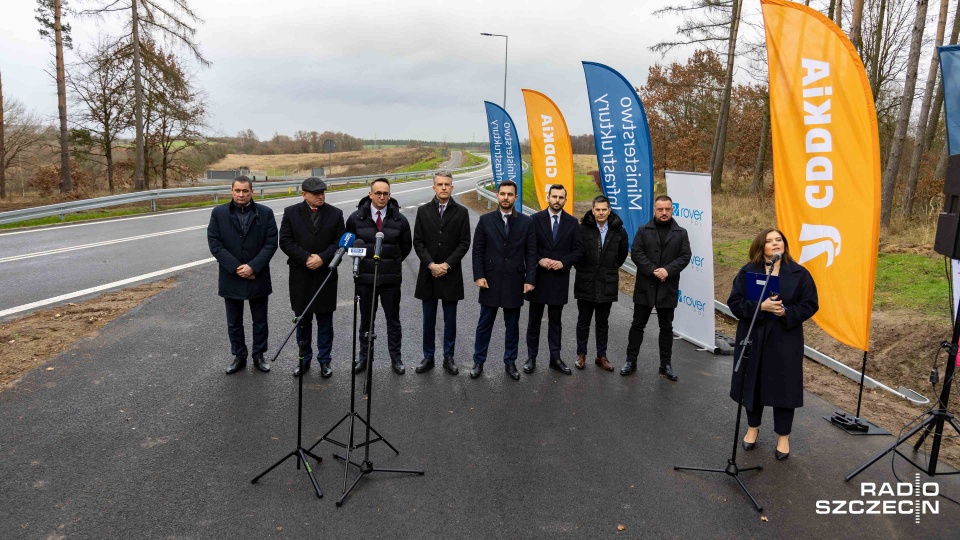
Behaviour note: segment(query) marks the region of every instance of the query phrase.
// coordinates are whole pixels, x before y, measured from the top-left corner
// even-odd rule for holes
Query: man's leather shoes
[[[401,360],[391,361],[392,368],[394,372],[398,375],[403,375],[405,372],[405,367]]]
[[[270,371],[270,365],[265,361],[263,357],[253,356],[253,361],[256,368],[260,371],[265,373]]]
[[[229,375],[237,372],[245,368],[246,364],[246,358],[244,357],[236,356],[231,364],[226,368],[225,373]]]
[[[577,360],[575,362],[575,366],[576,368],[581,370],[585,368],[585,354],[582,354],[577,356]]]
[[[549,364],[550,368],[558,371],[567,375],[571,375],[573,373],[568,366],[560,359],[554,359],[556,360],[551,360]]]
[[[523,367],[523,371],[528,374],[532,373],[536,368],[536,359],[531,358],[526,361]]]
[[[305,373],[310,369],[310,361],[304,362],[305,361],[300,361],[298,366],[293,373],[293,377],[299,377]]]
[[[328,378],[332,376],[333,372],[329,362],[320,363],[320,373],[322,378]]]
[[[353,373],[358,374],[364,372],[367,368],[367,364],[366,360],[359,360],[354,363],[353,368]]]
[[[672,381],[678,381],[678,376],[673,372],[671,364],[660,365],[659,374],[663,376]]]
[[[415,372],[419,374],[427,371],[433,369],[434,365],[434,359],[428,359],[424,358],[421,362],[415,369]]]
[[[624,376],[632,374],[636,371],[636,361],[627,360],[620,370],[620,374]]]
[[[614,371],[614,367],[610,363],[606,356],[601,356],[596,358],[595,363],[598,367],[607,371]]]
[[[457,375],[459,372],[458,367],[454,358],[451,356],[449,357],[444,357],[443,366],[446,371],[452,375]]]
[[[473,379],[480,377],[483,371],[483,363],[474,363],[474,364],[470,372],[470,378]]]
[[[514,363],[506,363],[505,366],[505,370],[509,377],[515,381],[517,381],[520,379],[520,375]]]

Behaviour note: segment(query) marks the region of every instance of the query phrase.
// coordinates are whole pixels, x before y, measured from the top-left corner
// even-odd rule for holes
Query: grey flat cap
[[[325,191],[327,188],[327,186],[323,180],[317,177],[309,177],[302,183],[301,190],[305,192],[315,193]]]

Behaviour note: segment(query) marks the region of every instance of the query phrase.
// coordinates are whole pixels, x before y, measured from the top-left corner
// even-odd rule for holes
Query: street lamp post
[[[506,89],[507,77],[508,55],[508,49],[509,37],[506,35],[487,33],[481,33],[482,36],[495,37],[505,37],[505,52],[504,75],[504,91],[502,107],[506,110]]]

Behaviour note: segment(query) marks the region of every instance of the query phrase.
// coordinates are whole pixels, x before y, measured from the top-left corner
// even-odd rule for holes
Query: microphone
[[[340,239],[337,251],[328,266],[331,269],[337,268],[343,256],[347,249],[354,245],[357,236],[353,233],[345,232]]]
[[[772,265],[781,260],[783,254],[779,253],[775,253],[771,259],[767,264]]]
[[[378,232],[375,237],[376,240],[374,250],[374,256],[373,254],[374,259],[379,259],[381,254],[382,244],[384,236],[383,232]]]
[[[360,260],[366,255],[365,242],[361,239],[357,239],[352,248],[348,251],[348,255],[353,259],[353,275],[355,278],[359,276],[359,268]]]

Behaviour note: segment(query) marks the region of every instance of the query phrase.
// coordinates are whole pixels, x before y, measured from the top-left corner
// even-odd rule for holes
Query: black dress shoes
[[[756,441],[749,443],[745,441],[741,441],[741,445],[744,451],[749,451],[753,450],[756,446]]]
[[[783,461],[789,458],[790,454],[790,452],[783,453],[778,450],[775,449],[775,457],[777,461]]]
[[[320,363],[320,373],[322,378],[328,378],[332,376],[333,372],[329,362]]]
[[[483,363],[475,363],[470,371],[470,378],[473,379],[480,377],[483,371]]]
[[[304,362],[305,361],[300,361],[298,366],[293,373],[293,377],[299,377],[305,373],[310,369],[310,361]]]
[[[627,360],[620,370],[620,374],[624,376],[630,375],[636,371],[636,361]]]
[[[444,357],[443,366],[446,371],[452,375],[457,375],[459,372],[459,370],[455,360],[452,356],[448,357]]]
[[[509,377],[515,381],[517,381],[520,379],[520,375],[514,363],[506,363],[505,366],[505,370]]]
[[[570,376],[572,373],[571,369],[560,359],[551,360],[549,364],[550,368]]]
[[[673,372],[671,364],[666,364],[659,367],[659,374],[663,376],[671,381],[678,381],[678,376]]]
[[[434,365],[434,359],[423,359],[419,365],[415,368],[415,372],[419,374],[433,369]]]
[[[523,366],[523,371],[528,374],[532,373],[536,368],[536,359],[530,358],[526,362]]]
[[[353,369],[353,374],[358,374],[364,372],[367,368],[367,364],[366,360],[359,360],[354,362]]]
[[[236,356],[231,364],[226,368],[225,373],[229,375],[237,372],[245,368],[246,364],[246,358],[244,357]]]
[[[392,368],[394,372],[398,375],[403,375],[405,372],[405,367],[401,360],[391,361]]]
[[[256,368],[260,371],[265,373],[270,371],[270,365],[266,362],[262,356],[254,356],[253,361]]]

